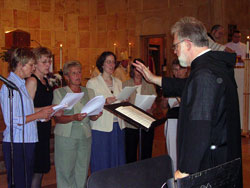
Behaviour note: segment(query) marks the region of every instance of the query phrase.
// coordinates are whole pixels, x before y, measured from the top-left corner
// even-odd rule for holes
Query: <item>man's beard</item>
[[[187,63],[187,59],[184,53],[183,52],[182,48],[181,47],[180,56],[178,56],[178,58],[179,62],[182,67],[188,67]]]

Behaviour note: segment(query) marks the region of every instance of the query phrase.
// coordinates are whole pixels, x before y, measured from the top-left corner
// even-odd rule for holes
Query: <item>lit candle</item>
[[[129,43],[129,47],[128,56],[131,57],[131,49],[132,45],[133,44]]]
[[[115,42],[114,44],[114,54],[116,54],[116,48],[117,44]]]
[[[62,44],[60,44],[60,70],[62,70],[62,53],[63,49],[62,48]]]
[[[246,46],[247,50],[246,51],[246,58],[249,59],[249,44],[250,36],[247,36],[247,41]]]
[[[52,54],[50,67],[49,70],[49,72],[53,73],[53,69],[54,59]]]

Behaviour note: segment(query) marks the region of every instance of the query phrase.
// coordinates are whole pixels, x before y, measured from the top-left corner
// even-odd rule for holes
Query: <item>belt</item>
[[[210,150],[215,150],[219,148],[223,147],[227,145],[227,143],[223,143],[225,144],[218,145],[214,145],[214,144],[210,146]]]

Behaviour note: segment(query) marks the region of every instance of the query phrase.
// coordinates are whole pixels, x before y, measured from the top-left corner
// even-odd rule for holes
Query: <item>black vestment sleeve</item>
[[[182,96],[182,92],[185,87],[186,81],[187,81],[186,77],[185,79],[172,78],[164,77],[162,79],[162,88],[164,97],[180,97]]]
[[[196,72],[187,87],[185,91],[185,100],[182,100],[182,108],[185,108],[185,111],[182,111],[182,117],[186,118],[179,125],[180,127],[178,131],[178,168],[181,172],[185,172],[191,174],[199,171],[203,158],[211,144],[211,131],[213,119],[216,106],[216,99],[220,86],[216,81],[217,77],[210,72],[210,71],[206,70]]]

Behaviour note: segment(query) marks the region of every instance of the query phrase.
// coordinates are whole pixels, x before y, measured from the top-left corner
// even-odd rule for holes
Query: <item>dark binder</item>
[[[237,184],[239,180],[239,177],[241,168],[241,162],[240,158],[239,158],[223,164],[217,166],[191,175],[184,178],[180,179],[177,180],[177,187],[180,188],[206,188],[223,188],[228,187],[232,188],[234,187],[238,187]]]
[[[141,109],[134,105],[128,102],[121,102],[123,103],[118,103],[106,105],[105,104],[104,109],[105,109],[110,112],[122,119],[126,121],[132,125],[138,128],[142,128],[143,130],[147,131],[151,128],[153,128],[164,123],[166,120],[166,118],[161,119],[157,119],[150,114]],[[120,107],[123,106],[130,106],[138,110],[143,113],[144,113],[144,115],[148,116],[155,119],[155,121],[153,121],[149,128],[148,128],[143,125],[139,123],[133,119],[123,114],[116,110],[119,106]]]

